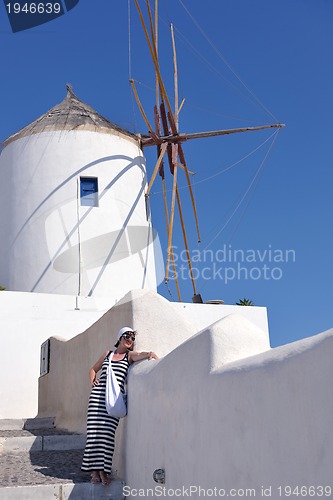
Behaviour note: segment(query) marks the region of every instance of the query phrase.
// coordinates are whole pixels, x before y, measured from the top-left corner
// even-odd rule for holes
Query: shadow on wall
[[[91,238],[82,242],[80,248],[86,259],[85,268],[90,269],[98,267],[105,267],[105,254],[111,253],[107,265],[116,262],[136,253],[140,254],[140,259],[144,266],[143,252],[151,242],[147,242],[149,235],[150,228],[142,226],[128,226],[118,230]],[[77,256],[78,254],[78,245],[74,245],[56,258],[53,264],[54,269],[60,272],[67,273],[79,273],[79,268]],[[153,243],[158,237],[157,232],[153,229]]]
[[[58,185],[55,189],[50,192],[34,210],[27,219],[22,227],[21,227],[12,243],[14,244],[24,229],[31,220],[43,207],[47,201],[69,182],[85,171],[93,166],[97,165],[104,162],[118,160],[126,160],[130,162],[110,183],[104,191],[100,196],[100,199],[106,194],[107,190],[113,186],[129,169],[135,166],[139,166],[144,175],[145,171],[142,161],[142,157],[139,156],[133,159],[129,157],[122,155],[115,155],[113,156],[104,157],[89,163],[76,171],[66,179]],[[86,218],[88,214],[91,209],[81,218],[80,223]],[[77,230],[77,226],[73,231]]]
[[[114,155],[101,158],[87,164],[76,171],[49,193],[29,216],[13,240],[12,247],[24,229],[31,220],[58,191],[71,181],[90,168],[105,162],[120,160],[125,160],[129,162],[110,182],[99,196],[100,201],[116,183],[132,168],[136,166],[139,167],[143,174],[141,187],[137,194],[136,198],[131,205],[128,213],[122,227],[117,232],[112,245],[110,247],[110,242],[113,238],[112,233],[100,236],[101,242],[95,241],[95,238],[86,242],[82,242],[81,247],[82,253],[85,251],[91,252],[93,244],[94,252],[99,247],[98,258],[99,264],[94,263],[94,259],[89,259],[90,252],[87,255],[88,269],[96,267],[103,267],[87,295],[90,296],[97,285],[105,268],[111,261],[114,252],[121,253],[122,249],[118,245],[123,237],[129,221],[144,191],[145,183],[145,168],[142,162],[143,158],[140,155],[133,159],[124,155]],[[62,242],[31,288],[31,292],[35,291],[45,275],[52,266],[57,271],[68,273],[78,273],[78,249],[77,245],[71,246],[68,250],[62,251],[69,244],[70,240],[77,232],[79,227],[90,214],[93,207],[89,207],[67,234],[65,239]],[[96,245],[99,243],[104,243],[104,247]]]

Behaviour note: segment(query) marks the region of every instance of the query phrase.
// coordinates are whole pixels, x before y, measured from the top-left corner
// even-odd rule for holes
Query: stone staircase
[[[90,484],[90,473],[84,473],[80,469],[85,441],[84,435],[54,428],[54,420],[50,418],[44,419],[36,418],[23,420],[0,420],[0,500],[97,500],[101,499],[120,500],[124,498],[123,493],[124,482],[115,478],[108,487]]]

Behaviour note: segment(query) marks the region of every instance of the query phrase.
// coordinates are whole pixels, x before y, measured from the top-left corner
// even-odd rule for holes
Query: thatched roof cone
[[[33,122],[6,139],[3,143],[4,148],[10,143],[20,138],[49,131],[78,130],[86,130],[104,133],[111,133],[118,132],[119,134],[127,136],[138,141],[139,139],[136,135],[120,127],[102,116],[76,96],[73,91],[71,85],[66,84],[67,94],[65,99]]]

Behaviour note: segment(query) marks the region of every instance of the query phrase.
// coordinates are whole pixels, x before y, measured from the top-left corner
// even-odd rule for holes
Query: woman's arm
[[[132,363],[146,359],[150,360],[151,359],[158,359],[158,357],[155,353],[151,351],[147,352],[141,352],[129,351],[128,356],[129,361],[130,365]]]
[[[90,382],[92,387],[93,387],[99,384],[99,379],[96,378],[97,373],[102,367],[103,362],[106,356],[108,355],[109,351],[105,351],[107,352],[103,353],[96,363],[92,366],[89,372]]]

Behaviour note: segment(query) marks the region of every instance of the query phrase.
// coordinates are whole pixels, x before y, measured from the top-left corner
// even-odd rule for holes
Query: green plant
[[[5,290],[5,286],[4,288],[1,284],[0,287],[0,291],[4,291]]]
[[[245,299],[240,299],[239,302],[236,303],[236,305],[243,306],[254,306],[254,302],[251,300],[244,298]]]

